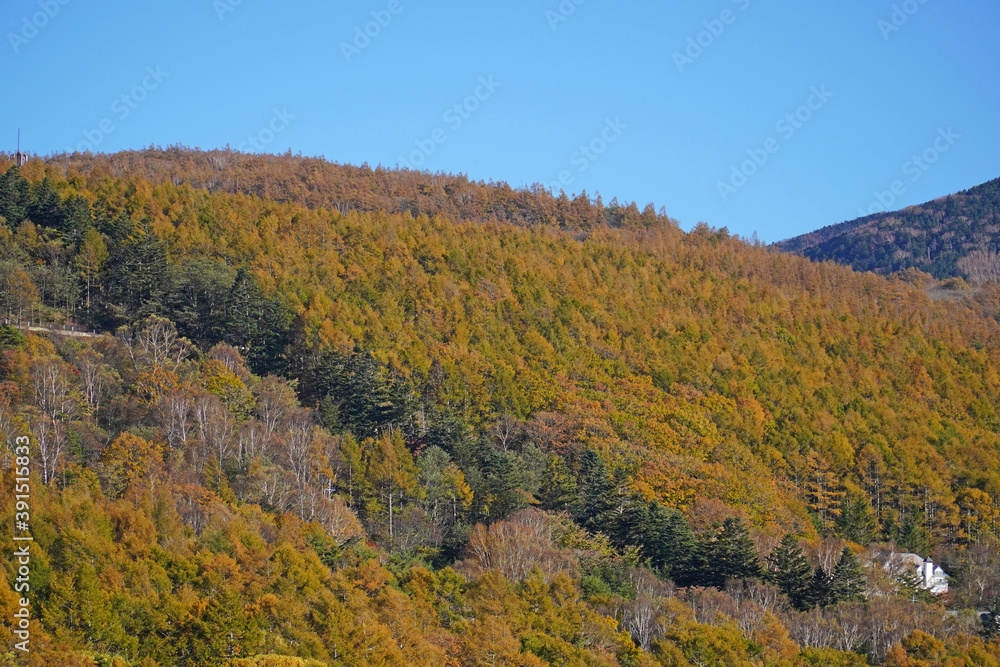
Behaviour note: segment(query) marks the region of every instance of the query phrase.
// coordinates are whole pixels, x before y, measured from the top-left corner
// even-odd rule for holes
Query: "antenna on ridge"
[[[27,154],[20,152],[20,128],[18,128],[18,132],[17,151],[15,155],[15,163],[18,168],[23,167],[27,162],[28,158]]]

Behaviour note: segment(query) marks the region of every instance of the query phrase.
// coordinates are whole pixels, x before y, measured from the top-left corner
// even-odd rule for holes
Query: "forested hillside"
[[[876,214],[831,226],[775,244],[780,249],[801,254],[815,260],[832,260],[858,270],[886,274],[913,267],[930,274],[939,280],[960,276],[974,283],[1000,280],[1000,178],[971,189],[899,211]]]
[[[309,159],[170,149],[108,156],[68,156],[0,169],[0,305],[10,324],[0,331],[0,427],[7,442],[29,433],[34,450],[33,664],[98,665],[868,665],[997,665],[999,622],[985,626],[974,612],[996,607],[1000,588],[1000,334],[988,288],[971,300],[932,301],[920,286],[772,251],[702,225],[685,234],[662,212],[415,172],[346,167]],[[867,562],[887,545],[936,557],[955,578],[945,600]],[[12,451],[5,451],[2,525],[13,530]],[[17,605],[8,562],[0,605],[5,624]]]

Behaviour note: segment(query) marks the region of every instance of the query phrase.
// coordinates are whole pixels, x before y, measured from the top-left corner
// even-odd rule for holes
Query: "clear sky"
[[[929,200],[1000,176],[1000,1],[987,0],[712,0],[705,2],[543,0],[449,3],[426,0],[366,0],[354,2],[239,0],[5,0],[0,7],[0,65],[5,101],[0,108],[0,150],[12,150],[20,126],[26,148],[39,155],[84,148],[99,152],[176,144],[322,156],[334,162],[394,166],[405,162],[432,171],[463,173],[476,180],[503,180],[515,187],[536,183],[664,208],[687,228],[700,221],[770,242],[855,217],[885,203],[892,209]]]

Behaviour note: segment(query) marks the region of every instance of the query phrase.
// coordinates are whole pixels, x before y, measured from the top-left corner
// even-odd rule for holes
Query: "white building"
[[[914,553],[894,553],[889,554],[884,566],[891,572],[900,574],[908,570],[917,577],[921,587],[936,595],[942,595],[949,591],[948,576],[941,567],[934,564],[930,558],[925,559]]]

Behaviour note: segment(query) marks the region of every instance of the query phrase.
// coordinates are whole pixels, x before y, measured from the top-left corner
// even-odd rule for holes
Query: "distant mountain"
[[[1000,279],[1000,179],[995,179],[977,187],[895,212],[881,213],[834,225],[775,244],[777,248],[818,260],[830,260],[851,266],[856,270],[887,274],[913,267],[929,273],[938,279],[960,276],[974,283]]]

